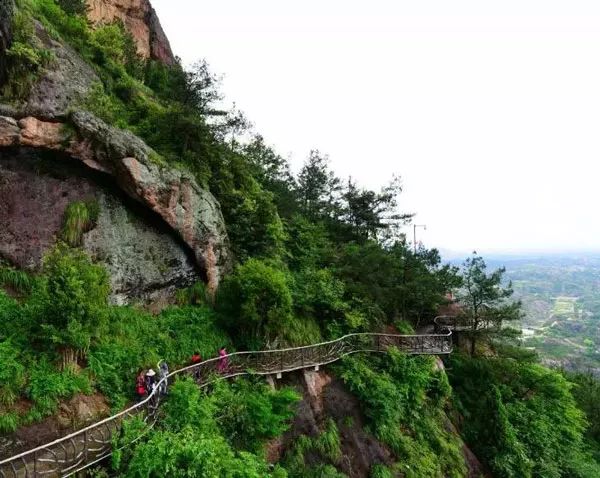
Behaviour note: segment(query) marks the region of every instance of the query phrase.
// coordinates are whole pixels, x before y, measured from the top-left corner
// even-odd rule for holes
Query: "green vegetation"
[[[314,476],[321,476],[334,478],[347,476],[338,472],[333,465],[339,463],[342,457],[341,443],[338,428],[334,421],[330,419],[327,423],[324,430],[317,436],[313,437],[302,435],[295,441],[293,447],[286,455],[283,461],[283,465],[289,473],[290,478],[308,478]],[[319,457],[328,464],[312,467],[308,465],[306,457],[308,453],[318,454]]]
[[[434,366],[434,359],[427,357],[409,357],[393,349],[384,358],[376,357],[363,358],[349,357],[344,359],[341,368],[341,377],[353,393],[360,399],[372,433],[392,450],[398,461],[394,468],[408,478],[461,477],[465,475],[465,467],[461,451],[461,441],[449,432],[444,424],[444,408],[452,392],[445,375]]]
[[[30,274],[12,267],[4,265],[0,261],[0,287],[8,289],[17,294],[26,294],[30,292],[34,285],[34,279]]]
[[[567,379],[573,383],[572,392],[575,399],[580,408],[584,413],[588,423],[586,431],[585,438],[590,449],[594,453],[596,461],[600,461],[600,381],[591,374],[581,373],[567,374]]]
[[[466,358],[455,354],[451,360],[450,381],[454,389],[457,408],[465,416],[463,435],[478,457],[486,462],[497,477],[585,477],[600,476],[600,468],[589,455],[584,439],[585,421],[583,415],[571,393],[571,384],[558,373],[527,361],[517,361],[511,358]]]
[[[12,430],[20,424],[39,420],[55,412],[60,400],[69,398],[78,393],[91,393],[94,388],[104,393],[115,408],[120,408],[133,398],[133,381],[140,368],[153,366],[162,358],[172,366],[186,365],[192,352],[198,350],[206,357],[214,355],[220,346],[230,346],[229,338],[219,327],[215,313],[205,306],[171,307],[155,317],[134,308],[112,307],[107,304],[108,290],[108,278],[103,268],[93,264],[82,251],[62,245],[54,249],[45,259],[42,274],[35,280],[30,293],[19,302],[0,291],[0,355],[2,359],[0,398],[0,423],[5,431]],[[31,402],[33,406],[26,408],[17,406],[21,398]]]
[[[194,350],[209,358],[223,345],[230,350],[306,344],[352,332],[386,330],[410,333],[436,316],[448,292],[458,291],[466,318],[473,325],[470,355],[452,358],[451,384],[432,358],[407,356],[395,350],[379,357],[350,356],[333,368],[360,403],[370,433],[389,448],[394,465],[371,467],[372,478],[403,476],[407,478],[463,477],[467,472],[460,439],[447,417],[461,414],[462,436],[498,477],[598,477],[598,468],[589,448],[598,445],[597,408],[597,383],[577,376],[574,390],[563,376],[537,365],[529,353],[517,353],[505,343],[504,321],[520,318],[520,303],[511,301],[512,287],[503,285],[504,268],[488,273],[482,257],[468,258],[461,275],[456,267],[442,264],[438,250],[413,249],[400,229],[412,218],[400,208],[401,182],[396,178],[379,190],[364,189],[354,181],[340,179],[330,170],[327,155],[313,150],[297,175],[291,174],[289,164],[257,135],[249,139],[248,123],[240,112],[220,110],[219,80],[202,60],[187,71],[138,58],[132,38],[120,22],[93,29],[83,15],[85,4],[79,0],[20,0],[15,22],[15,41],[9,54],[11,80],[2,91],[4,100],[19,101],[53,59],[34,36],[33,19],[39,20],[53,37],[69,43],[94,69],[101,80],[79,107],[88,109],[112,125],[131,130],[155,149],[158,164],[187,169],[216,196],[222,208],[235,259],[234,271],[223,280],[213,309],[202,283],[177,293],[177,304],[155,315],[137,308],[108,305],[109,279],[106,272],[80,249],[83,234],[95,226],[100,211],[93,201],[71,203],[65,213],[62,242],[49,252],[35,278],[2,265],[0,283],[11,295],[0,293],[0,430],[6,432],[54,413],[60,402],[80,393],[102,392],[116,411],[133,399],[135,374],[163,359],[173,368],[186,364]],[[255,380],[219,381],[204,392],[188,379],[173,383],[156,428],[147,431],[139,421],[128,422],[115,442],[114,472],[126,477],[171,476],[202,477],[339,477],[344,445],[336,422],[328,420],[318,436],[301,436],[285,453],[281,465],[270,466],[263,457],[267,442],[287,432],[298,396],[287,388],[275,392]],[[142,431],[148,432],[134,446],[118,449]],[[595,342],[590,338],[583,346],[592,349]]]
[[[462,314],[470,326],[470,338],[471,342],[470,351],[471,355],[475,354],[477,341],[484,335],[488,338],[492,335],[497,336],[516,335],[519,331],[511,331],[503,327],[507,321],[516,321],[522,318],[521,303],[508,300],[513,294],[512,284],[503,287],[503,276],[506,272],[505,268],[500,268],[488,274],[484,258],[474,255],[466,260],[463,266],[463,283],[459,293],[459,300],[463,306]]]
[[[159,430],[152,432],[149,439],[124,454],[119,453],[114,461],[121,477],[163,476],[254,478],[273,477],[284,478],[288,475],[279,466],[271,470],[260,454],[245,449],[248,444],[257,451],[265,439],[272,437],[286,429],[286,422],[290,416],[290,405],[299,398],[290,390],[270,391],[263,385],[257,386],[240,379],[231,384],[221,382],[213,395],[204,395],[191,380],[179,380],[171,387],[168,400],[163,409],[164,415]]]
[[[27,95],[31,87],[39,77],[44,68],[52,62],[54,56],[49,50],[45,49],[35,34],[35,29],[32,17],[22,10],[17,10],[14,15],[12,24],[13,42],[7,53],[8,63],[8,81],[0,90],[0,98],[17,100],[24,99]]]
[[[87,201],[79,201],[69,204],[65,212],[65,218],[63,230],[63,239],[71,246],[76,247],[81,245],[82,237],[84,233],[90,231],[94,227],[99,215],[99,205],[96,200],[89,200]]]

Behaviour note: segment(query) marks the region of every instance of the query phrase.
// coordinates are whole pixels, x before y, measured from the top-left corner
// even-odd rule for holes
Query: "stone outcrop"
[[[0,0],[0,86],[6,81],[7,70],[6,57],[6,50],[10,47],[11,39],[11,24],[14,5],[13,4],[13,0]]]
[[[101,212],[92,229],[83,235],[82,246],[93,259],[104,264],[109,273],[111,285],[111,302],[117,304],[140,302],[160,307],[168,303],[177,288],[186,287],[201,279],[201,274],[191,256],[168,228],[125,195],[114,190],[103,178],[93,174],[85,166],[57,154],[48,155],[30,148],[0,149],[0,222],[3,226],[0,230],[0,255],[21,269],[38,270],[43,256],[60,236],[67,206],[76,201],[96,201]]]
[[[26,117],[21,119],[0,117],[0,147],[34,148],[39,150],[59,152],[70,158],[77,160],[92,170],[100,172],[110,177],[119,189],[151,211],[179,237],[191,252],[197,265],[205,276],[209,291],[215,291],[222,275],[229,267],[230,261],[227,235],[219,204],[210,192],[200,187],[192,175],[185,171],[167,167],[161,163],[161,157],[132,133],[111,127],[88,112],[77,112],[72,114],[69,124],[41,120],[33,117]]]
[[[95,24],[110,23],[120,19],[131,33],[135,41],[139,53],[145,58],[151,58],[169,65],[175,64],[175,59],[168,40],[163,30],[157,15],[149,0],[87,0],[88,8],[88,18]]]

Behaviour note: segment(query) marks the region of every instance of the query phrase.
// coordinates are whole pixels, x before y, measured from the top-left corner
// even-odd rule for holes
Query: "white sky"
[[[305,0],[298,2],[275,0],[152,0],[174,50],[188,64],[205,57],[215,72],[224,74],[223,92],[247,115],[261,134],[298,169],[311,148],[330,154],[333,169],[342,177],[351,175],[364,185],[376,189],[395,173],[403,177],[402,209],[417,213],[416,223],[427,224],[427,231],[418,231],[426,246],[459,251],[600,250],[599,176],[600,138],[600,2],[577,0],[453,0],[362,0]]]

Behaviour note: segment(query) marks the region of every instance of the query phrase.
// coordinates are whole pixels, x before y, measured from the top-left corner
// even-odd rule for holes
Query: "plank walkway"
[[[332,341],[301,347],[273,350],[231,353],[227,357],[227,368],[223,370],[223,364],[218,357],[171,372],[167,380],[171,381],[176,377],[193,376],[201,388],[217,380],[245,375],[275,375],[280,378],[283,373],[304,369],[317,369],[350,354],[362,352],[384,352],[392,346],[408,354],[419,355],[444,355],[452,352],[452,331],[447,327],[442,333],[422,335],[402,335],[369,333],[351,334]],[[69,435],[39,447],[0,461],[0,478],[50,478],[71,476],[109,457],[112,453],[112,438],[120,433],[122,421],[138,416],[145,421],[149,430],[157,422],[162,396],[159,392],[161,381],[156,389],[146,399],[123,411]]]

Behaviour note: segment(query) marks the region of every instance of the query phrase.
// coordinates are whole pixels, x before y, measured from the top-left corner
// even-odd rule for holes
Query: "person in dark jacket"
[[[190,360],[191,365],[196,365],[201,363],[202,362],[202,358],[199,352],[200,351],[195,351]],[[193,368],[193,374],[196,379],[200,379],[201,373],[201,371],[200,366]]]

